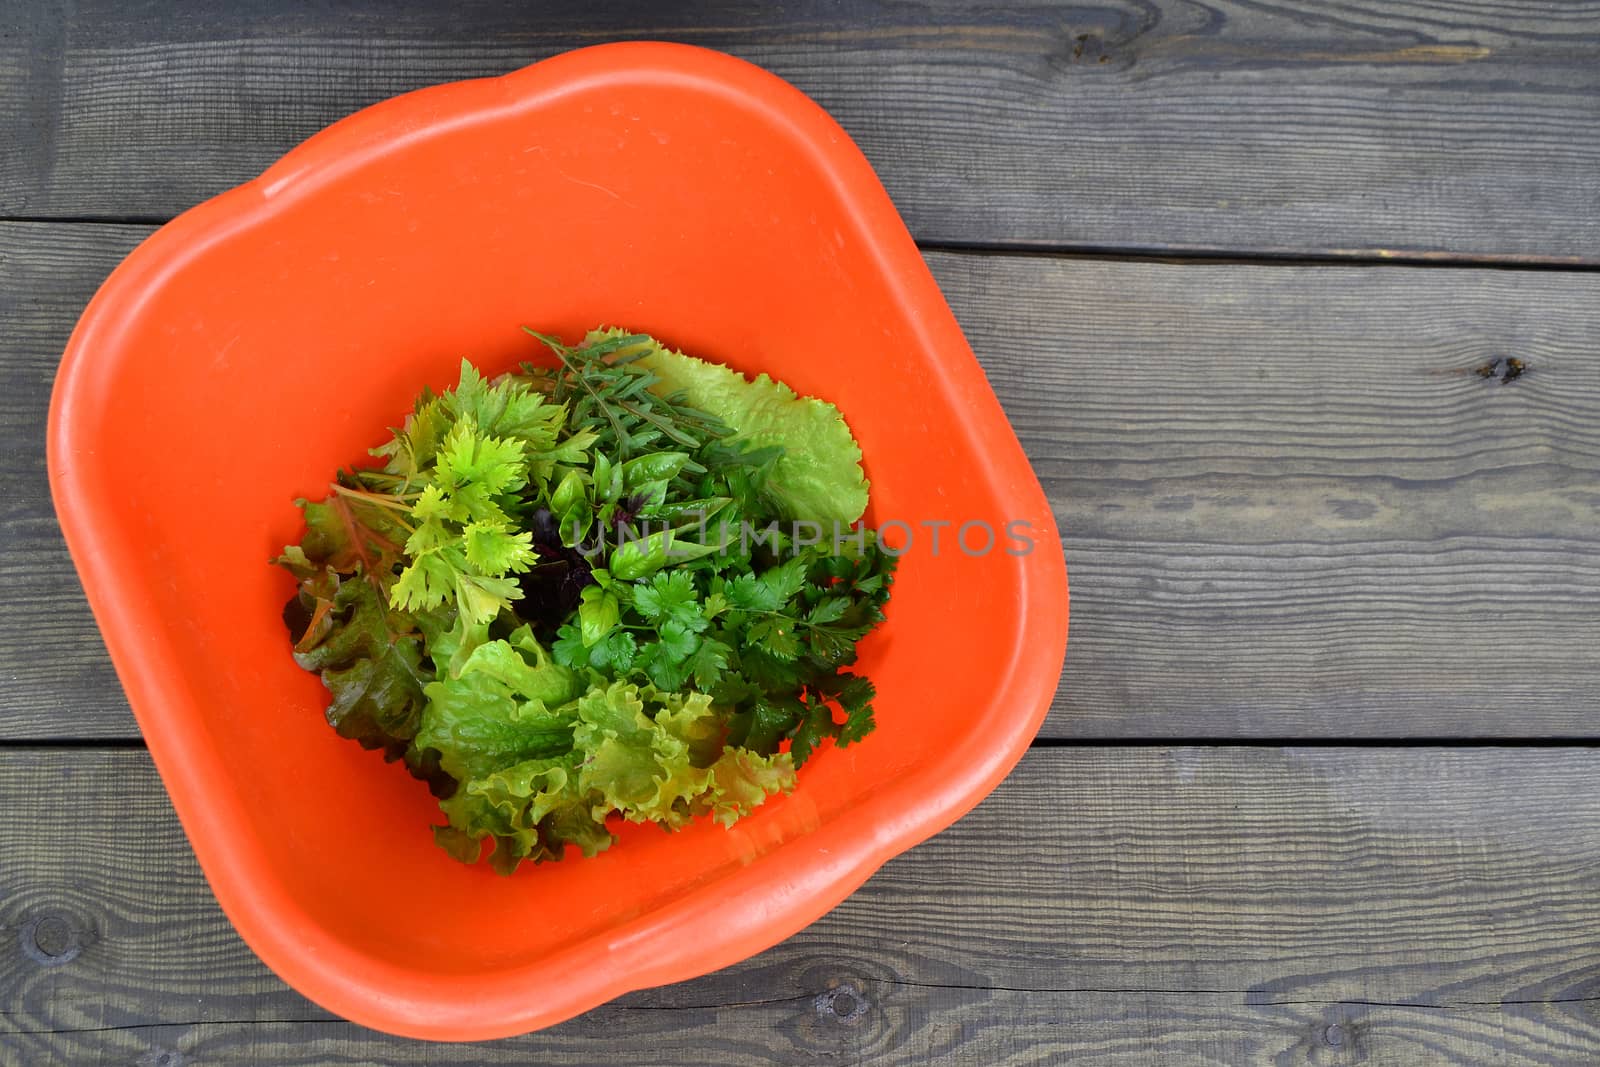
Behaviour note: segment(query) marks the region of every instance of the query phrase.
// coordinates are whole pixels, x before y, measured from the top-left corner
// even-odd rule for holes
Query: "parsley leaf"
[[[613,631],[602,638],[589,649],[589,661],[591,666],[600,669],[611,668],[620,673],[624,673],[633,665],[637,652],[637,641],[631,633],[619,630]]]
[[[692,626],[687,620],[701,620],[693,575],[680,570],[659,572],[648,581],[639,583],[634,590],[634,605],[645,618],[653,623],[674,620]]]
[[[685,626],[675,619],[664,623],[659,631],[659,636],[656,646],[670,662],[677,663],[687,659],[695,650],[700,640]]]
[[[702,690],[709,692],[716,689],[730,662],[731,648],[719,640],[708,637],[701,640],[698,646],[688,660],[687,666],[692,673],[696,686]]]

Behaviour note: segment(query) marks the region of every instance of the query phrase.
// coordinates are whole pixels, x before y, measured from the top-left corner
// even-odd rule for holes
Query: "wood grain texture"
[[[371,0],[325,5],[85,1],[71,4],[9,5],[0,14],[0,144],[0,214],[34,217],[167,216],[259,172],[286,149],[344,114],[402,91],[461,78],[499,74],[569,48],[613,40],[669,38],[743,55],[793,82],[831,111],[866,151],[917,236],[924,241],[1383,255],[1464,255],[1600,262],[1600,3],[1499,0],[1469,4],[1356,0],[1331,7],[1313,0],[1122,0],[985,5],[943,0],[752,5],[737,3],[518,4]]]
[[[637,993],[541,1034],[463,1049],[395,1040],[336,1021],[280,984],[246,951],[212,901],[143,753],[11,750],[0,755],[0,802],[13,816],[0,825],[0,1061],[7,1064],[276,1065],[496,1063],[706,1065],[750,1063],[1252,1065],[1587,1064],[1600,1057],[1595,1005],[1600,978],[1600,766],[1591,750],[1036,749],[996,793],[953,829],[892,862],[825,920],[745,964],[681,985]]]
[[[1043,733],[1052,737],[1211,737],[1594,736],[1600,709],[1600,357],[1600,275],[1559,272],[1158,264],[1016,256],[932,254],[929,258],[1051,498],[1064,537],[1073,593],[1072,633],[1061,689]],[[54,526],[41,456],[49,380],[76,315],[98,282],[147,228],[91,225],[0,224],[1,315],[0,476],[0,575],[11,592],[0,630],[0,739],[135,736],[133,726]],[[1478,377],[1472,370],[1509,354],[1530,368],[1510,384]]]
[[[49,492],[45,462],[45,433],[51,386],[75,320],[112,267],[150,231],[145,227],[0,224],[0,475],[0,590],[5,606],[0,619],[0,738],[129,737],[138,734],[61,538]]]
[[[1065,672],[1047,732],[1060,736],[1454,736],[1593,735],[1600,716],[1600,280],[1593,274],[1479,270],[1182,265],[1022,257],[933,255],[931,263],[1046,488],[1064,536],[1074,606]],[[1475,371],[1509,356],[1530,369],[1510,383],[1480,377]]]

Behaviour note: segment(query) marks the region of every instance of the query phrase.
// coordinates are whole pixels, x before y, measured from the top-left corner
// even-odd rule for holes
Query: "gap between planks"
[[[1442,268],[1600,273],[1600,259],[1564,256],[1520,255],[1478,256],[1471,254],[1411,249],[1333,251],[1309,253],[1291,248],[1242,251],[1220,247],[1120,246],[1050,242],[973,242],[917,240],[920,252],[979,256],[1036,257],[1115,262],[1150,262],[1176,265],[1357,266]],[[160,227],[172,218],[156,215],[0,215],[0,224]]]

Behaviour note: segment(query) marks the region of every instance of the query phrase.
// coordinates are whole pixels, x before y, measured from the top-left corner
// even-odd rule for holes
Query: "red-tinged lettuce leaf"
[[[298,500],[306,521],[306,530],[298,547],[306,560],[312,564],[325,566],[343,575],[349,575],[360,569],[364,573],[386,579],[401,560],[406,533],[391,510],[363,500],[358,494],[344,495],[336,491],[323,501]],[[295,570],[287,563],[287,551],[277,562]]]
[[[326,718],[341,736],[355,740],[365,748],[382,750],[389,759],[401,757],[418,727],[425,702],[424,688],[432,679],[432,672],[423,654],[422,640],[413,617],[390,609],[376,586],[358,574],[346,579],[329,570],[305,579],[291,607],[312,602],[310,627],[297,636],[293,657],[305,669],[319,672],[331,695]]]

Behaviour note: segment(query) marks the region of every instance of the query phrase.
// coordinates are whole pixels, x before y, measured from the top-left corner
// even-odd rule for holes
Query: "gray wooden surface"
[[[911,3],[327,4],[79,0],[0,7],[0,630],[0,1065],[671,1064],[1507,1065],[1600,1063],[1600,758],[1600,107],[1600,3],[1445,0],[1306,2]],[[42,438],[51,379],[72,324],[100,280],[157,222],[258,171],[295,142],[349,111],[410,87],[504,71],[575,45],[642,37],[705,43],[758,61],[817,97],[863,146],[913,229],[1033,461],[1062,527],[1073,592],[1072,642],[1042,743],[969,819],[889,865],[837,911],[797,937],[729,971],[624,999],[540,1035],[462,1049],[416,1044],[343,1024],[289,990],[250,956],[214,905],[151,769],[59,539],[45,482]],[[1528,369],[1514,382],[1479,376],[1512,358]]]
[[[1366,0],[1107,0],[1101,3],[834,2],[772,5],[714,2],[505,4],[494,0],[239,4],[226,0],[98,0],[32,5],[18,0],[0,9],[0,89],[14,105],[0,111],[0,142],[28,149],[0,154],[0,213],[33,217],[166,216],[258,172],[293,144],[357,107],[434,82],[501,73],[576,45],[620,39],[674,39],[731,51],[782,74],[828,107],[863,146],[919,239],[938,242],[1343,254],[1486,255],[1600,263],[1600,66],[1593,55],[1600,17],[1596,0],[1461,2]]]
[[[36,816],[0,824],[2,854],[25,859],[0,869],[0,927],[23,933],[0,942],[0,1000],[12,1064],[160,1063],[221,1065],[434,1064],[998,1064],[1590,1064],[1600,1060],[1600,1034],[1593,1025],[1600,945],[1600,768],[1589,750],[1099,748],[1035,751],[980,808],[945,834],[893,862],[829,916],[793,939],[732,969],[676,986],[629,995],[570,1023],[525,1038],[450,1049],[386,1037],[337,1021],[279,984],[241,944],[210,896],[143,753],[15,750],[0,758],[0,805]]]

